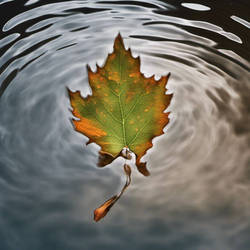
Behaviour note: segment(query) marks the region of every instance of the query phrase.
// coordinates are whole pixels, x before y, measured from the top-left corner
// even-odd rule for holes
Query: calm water
[[[120,1],[101,1],[89,0],[75,1],[1,0],[0,5],[1,20],[0,62],[0,250],[96,250],[100,249],[187,250],[250,250],[250,65],[249,0],[201,1],[156,0]],[[93,210],[112,195],[119,191],[125,181],[122,168],[123,160],[118,158],[112,165],[102,169],[96,168],[99,146],[92,144],[85,146],[87,138],[72,129],[69,99],[66,93],[66,86],[73,90],[81,90],[83,97],[90,93],[86,71],[86,63],[94,70],[96,62],[102,66],[108,53],[112,51],[113,41],[118,32],[122,34],[126,47],[130,47],[134,55],[141,55],[141,71],[147,76],[154,74],[158,77],[171,71],[168,89],[175,94],[168,109],[171,113],[171,121],[165,129],[166,133],[154,140],[154,147],[145,155],[151,173],[151,177],[143,177],[133,167],[132,184],[108,216],[98,223],[93,222]]]

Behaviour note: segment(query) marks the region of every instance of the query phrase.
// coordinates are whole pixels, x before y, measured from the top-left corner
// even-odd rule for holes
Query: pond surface
[[[75,1],[1,0],[0,5],[1,20],[0,47],[0,239],[0,250],[95,250],[99,249],[188,250],[250,250],[250,65],[249,0],[201,1],[156,0],[148,1],[101,1],[89,0]],[[131,47],[134,56],[141,55],[141,70],[147,77],[156,74],[156,78],[171,72],[168,89],[174,96],[168,109],[171,113],[170,122],[164,130],[165,134],[153,140],[154,147],[144,156],[152,176],[144,178],[133,166],[132,182],[125,194],[104,219],[96,224],[93,220],[93,210],[121,188],[124,182],[123,160],[119,159],[105,168],[99,169],[97,165],[99,146],[92,144],[86,146],[86,137],[74,131],[71,121],[70,105],[66,87],[81,91],[82,97],[92,93],[87,80],[86,63],[95,71],[96,63],[103,65],[107,55],[112,51],[113,41],[119,31],[123,37],[126,48]]]

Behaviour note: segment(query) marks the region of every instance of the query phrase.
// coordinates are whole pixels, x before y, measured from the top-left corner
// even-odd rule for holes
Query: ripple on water
[[[143,249],[226,249],[249,249],[249,211],[250,127],[249,44],[246,36],[249,26],[243,13],[217,13],[223,6],[222,2],[206,6],[196,1],[192,3],[181,3],[174,1],[70,1],[54,2],[31,0],[27,1],[1,1],[0,6],[1,13],[17,13],[3,23],[0,41],[0,167],[0,186],[3,193],[0,199],[1,222],[0,233],[5,239],[0,245],[5,249],[60,249],[98,249],[108,247],[112,249],[122,248]],[[118,32],[122,34],[126,48],[130,47],[134,56],[141,55],[141,70],[147,77],[155,74],[156,78],[171,72],[167,91],[175,93],[169,108],[171,121],[165,129],[165,134],[153,140],[154,147],[145,156],[152,174],[150,178],[144,178],[134,170],[132,184],[125,196],[113,209],[104,222],[95,226],[92,222],[92,210],[119,188],[123,160],[119,159],[109,167],[102,169],[96,168],[98,145],[83,146],[87,139],[72,129],[70,107],[66,89],[80,90],[82,97],[92,93],[87,80],[86,63],[95,71],[97,63],[102,66],[108,53],[112,51],[113,41]],[[231,21],[232,26],[225,26],[218,17]],[[19,13],[15,12],[19,5]]]

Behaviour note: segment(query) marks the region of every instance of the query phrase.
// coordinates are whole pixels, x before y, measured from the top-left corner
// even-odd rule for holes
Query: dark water
[[[250,250],[250,65],[249,0],[199,1],[184,2],[175,0],[163,1],[99,1],[89,0],[75,1],[1,0],[0,5],[1,20],[0,62],[0,250],[94,250],[98,249],[189,250]],[[134,55],[140,55],[142,60],[141,71],[147,76],[155,74],[159,77],[170,72],[169,91],[175,94],[170,106],[171,120],[164,135],[154,140],[154,147],[145,155],[151,173],[151,177],[145,178],[134,169],[130,188],[105,219],[96,224],[93,220],[93,209],[120,189],[124,182],[122,159],[118,159],[111,166],[101,169],[96,167],[99,147],[93,144],[85,146],[87,138],[73,130],[70,120],[69,101],[65,87],[80,91],[84,97],[91,92],[86,75],[86,64],[90,64],[94,71],[96,62],[103,64],[107,54],[112,51],[113,41],[118,32],[122,34],[126,47],[131,47]]]

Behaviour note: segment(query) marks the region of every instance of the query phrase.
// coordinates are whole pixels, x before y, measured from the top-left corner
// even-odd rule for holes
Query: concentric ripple
[[[143,1],[97,1],[93,0],[73,1],[0,0],[0,9],[3,20],[1,24],[0,45],[0,185],[1,192],[0,201],[0,249],[19,250],[138,249],[176,249],[181,250],[206,249],[210,250],[249,249],[250,215],[250,65],[249,12],[249,4],[245,1],[232,2],[229,10],[225,11],[226,1],[218,1],[213,5],[208,1]],[[81,91],[82,97],[92,93],[87,80],[86,63],[95,71],[97,62],[101,66],[112,49],[114,39],[119,31],[123,37],[126,47],[130,47],[133,54],[141,57],[141,71],[147,76],[155,75],[156,79],[171,72],[171,77],[168,84],[168,91],[175,94],[168,109],[171,113],[169,125],[165,129],[166,133],[153,141],[154,145],[145,156],[151,173],[151,177],[145,178],[134,170],[132,186],[103,222],[97,225],[92,222],[92,210],[120,188],[123,160],[119,159],[108,167],[102,169],[96,168],[99,146],[92,144],[85,146],[87,138],[73,130],[66,87]]]

